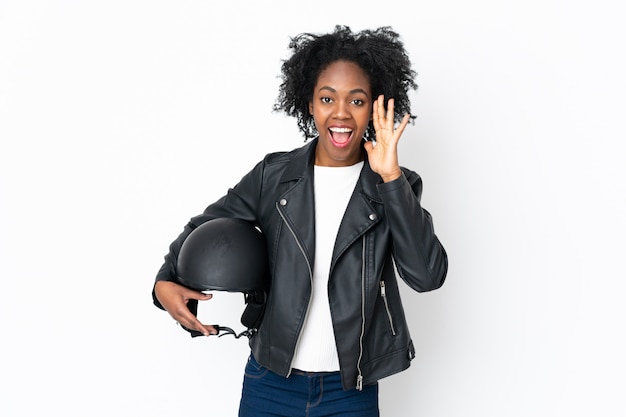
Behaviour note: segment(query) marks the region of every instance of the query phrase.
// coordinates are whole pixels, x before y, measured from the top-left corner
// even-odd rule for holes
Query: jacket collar
[[[318,141],[318,137],[303,146],[293,151],[291,160],[287,165],[281,177],[281,182],[295,181],[305,177],[312,178],[315,158],[315,151]],[[360,176],[360,183],[363,193],[370,199],[374,201],[381,202],[377,189],[377,184],[382,182],[381,177],[370,169],[366,152],[364,158],[364,166]]]

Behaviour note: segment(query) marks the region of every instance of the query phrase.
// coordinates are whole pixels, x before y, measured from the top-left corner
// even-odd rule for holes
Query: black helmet
[[[260,231],[244,220],[232,218],[217,218],[204,223],[192,231],[183,243],[177,261],[177,272],[180,282],[187,287],[200,291],[213,290],[248,293],[265,287],[267,263],[267,256],[265,239]]]
[[[259,230],[244,220],[232,218],[216,218],[200,225],[190,233],[181,246],[177,261],[177,276],[181,284],[189,288],[200,291],[213,290],[244,293],[247,306],[242,317],[242,323],[250,329],[255,329],[259,326],[265,299],[265,294],[268,287],[268,268],[266,244],[265,239]],[[218,326],[218,330],[225,330],[229,333],[235,334],[230,328]]]

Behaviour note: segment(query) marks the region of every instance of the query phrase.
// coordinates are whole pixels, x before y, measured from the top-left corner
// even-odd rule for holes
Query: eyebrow
[[[349,91],[350,94],[361,93],[369,97],[369,96],[365,90],[361,88],[357,88]],[[318,91],[327,90],[331,92],[336,93],[337,91],[333,88],[329,86],[321,86]]]

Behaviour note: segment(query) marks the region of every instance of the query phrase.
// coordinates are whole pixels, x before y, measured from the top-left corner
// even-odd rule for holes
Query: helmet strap
[[[241,317],[241,323],[249,329],[258,329],[262,319],[266,302],[266,293],[262,290],[256,290],[252,292],[244,294],[246,306]]]
[[[236,333],[232,328],[218,325],[213,325],[218,332],[219,337],[229,334],[239,338],[243,336],[250,338],[255,334],[262,319],[266,302],[266,293],[262,290],[258,290],[244,294],[246,306],[241,318],[241,322],[247,329],[240,333]],[[187,304],[187,306],[193,314],[197,316],[198,304],[197,300],[190,300]],[[190,333],[192,337],[197,337],[204,335],[196,330],[189,329],[181,325],[181,327]]]

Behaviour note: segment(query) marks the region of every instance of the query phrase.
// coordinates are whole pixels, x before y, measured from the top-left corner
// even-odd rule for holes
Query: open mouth
[[[329,127],[330,137],[332,142],[334,146],[343,147],[347,145],[350,141],[352,134],[353,130],[351,128],[341,127]]]

